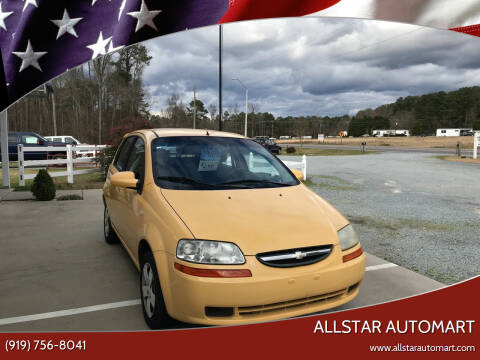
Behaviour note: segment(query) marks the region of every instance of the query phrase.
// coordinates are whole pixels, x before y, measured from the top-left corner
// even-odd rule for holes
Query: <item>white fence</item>
[[[480,132],[475,132],[474,137],[473,157],[473,159],[477,159],[477,151],[479,146],[480,138]]]
[[[285,165],[291,169],[301,170],[303,174],[303,180],[305,181],[307,178],[307,164],[306,155],[303,155],[302,157],[302,161],[300,162],[288,161],[284,161],[282,160]]]
[[[67,164],[67,171],[49,172],[50,176],[53,177],[67,176],[67,182],[72,185],[74,181],[74,175],[84,174],[101,171],[101,168],[97,168],[74,170],[74,163],[93,163],[97,160],[93,157],[86,157],[74,158],[72,153],[81,150],[88,150],[95,151],[104,150],[106,146],[95,146],[89,145],[72,147],[72,145],[61,146],[35,147],[24,147],[22,144],[18,144],[18,164],[19,186],[25,186],[25,180],[32,179],[37,175],[35,174],[25,174],[23,169],[27,166],[39,166],[46,165]],[[66,152],[66,158],[61,158],[42,160],[24,160],[24,152],[52,152],[56,153],[61,152]]]

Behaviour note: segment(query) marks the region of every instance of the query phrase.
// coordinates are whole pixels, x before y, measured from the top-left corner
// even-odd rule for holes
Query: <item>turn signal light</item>
[[[252,277],[252,272],[248,269],[211,269],[195,268],[183,265],[175,262],[174,266],[177,270],[190,275],[201,277],[224,278]]]
[[[363,254],[363,250],[364,249],[360,248],[355,251],[349,254],[343,256],[343,262],[346,262],[354,259],[362,255]]]

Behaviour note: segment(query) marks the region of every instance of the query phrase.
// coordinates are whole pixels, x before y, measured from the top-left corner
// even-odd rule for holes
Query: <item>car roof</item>
[[[27,134],[31,134],[38,135],[37,133],[31,132],[9,132],[10,135],[18,135]]]
[[[138,130],[128,133],[123,136],[124,138],[130,135],[141,134],[145,136],[147,140],[151,140],[157,137],[189,136],[210,136],[223,137],[242,138],[246,138],[243,136],[238,134],[220,131],[207,129],[198,129],[176,128],[158,128],[156,129],[144,129]]]

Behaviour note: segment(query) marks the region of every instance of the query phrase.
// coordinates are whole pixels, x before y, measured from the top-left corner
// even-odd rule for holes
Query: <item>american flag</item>
[[[32,90],[58,75],[85,62],[128,45],[170,33],[219,23],[262,18],[306,15],[326,9],[325,15],[376,18],[401,21],[398,3],[405,13],[415,15],[410,22],[421,23],[422,16],[429,13],[438,14],[437,18],[443,18],[439,3],[450,4],[447,19],[452,20],[463,19],[467,13],[470,17],[467,21],[451,21],[447,24],[460,24],[454,30],[480,35],[480,21],[475,21],[475,16],[479,16],[478,0],[463,0],[462,5],[450,0],[411,0],[407,1],[389,0],[54,0],[0,0],[0,111]],[[398,5],[383,15],[378,9],[387,8],[389,3]]]
[[[0,79],[0,110],[12,103],[33,89],[67,70],[97,57],[131,44],[165,34],[217,23],[229,8],[228,0],[165,0],[159,1],[137,0],[0,0],[0,48],[5,80]]]

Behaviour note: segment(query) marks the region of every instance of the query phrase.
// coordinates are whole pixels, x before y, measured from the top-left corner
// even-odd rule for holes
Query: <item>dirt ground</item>
[[[385,146],[400,147],[423,148],[455,148],[459,141],[461,148],[473,148],[473,136],[457,137],[435,137],[437,136],[421,137],[411,136],[409,137],[383,137],[379,138],[373,137],[349,138],[342,138],[337,137],[333,138],[326,138],[323,142],[319,142],[316,140],[303,140],[303,144],[333,144],[338,145],[342,144],[347,145],[359,145],[363,142],[367,142],[367,146]],[[300,140],[278,140],[277,142],[281,144],[294,143],[300,143]]]
[[[442,160],[452,161],[456,162],[460,162],[476,164],[480,164],[480,158],[475,159],[467,157],[465,158],[460,158],[456,156],[441,156]]]

